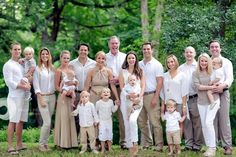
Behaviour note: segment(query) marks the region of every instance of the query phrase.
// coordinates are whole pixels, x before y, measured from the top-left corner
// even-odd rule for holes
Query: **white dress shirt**
[[[117,105],[114,105],[113,101],[110,99],[106,102],[100,99],[100,101],[99,99],[96,103],[96,110],[98,114],[99,120],[105,121],[113,119],[112,118],[112,113],[117,112],[115,111],[119,108],[118,107]]]
[[[109,51],[110,52],[106,54],[106,59],[107,67],[112,69],[113,76],[118,77],[119,75],[119,71],[120,73],[121,68],[126,56],[126,54],[119,51],[118,52],[115,56]]]
[[[79,121],[80,127],[88,127],[93,126],[95,122],[98,122],[98,117],[93,103],[89,102],[85,103],[87,104],[78,104],[77,109],[76,107],[75,113],[79,114]]]
[[[197,94],[197,92],[195,88],[194,89],[194,85],[192,79],[192,74],[195,70],[196,72],[197,66],[197,62],[194,60],[192,64],[189,64],[185,63],[181,65],[178,69],[185,74],[185,77],[187,82],[189,86],[189,95],[191,96]]]
[[[55,92],[55,72],[49,69],[48,69],[44,66],[43,65],[41,69],[37,66],[34,73],[33,78],[33,84],[35,91],[36,95],[37,93],[44,94],[51,94]]]
[[[157,80],[155,79],[158,77],[162,77],[163,75],[163,67],[161,63],[154,58],[152,58],[151,61],[150,61],[145,64],[143,59],[141,62],[140,60],[139,65],[142,70],[143,70],[146,82],[145,91],[146,92],[156,91]]]
[[[87,74],[90,69],[94,67],[95,67],[96,62],[93,60],[89,58],[87,58],[87,60],[85,64],[86,65],[81,64],[78,58],[77,58],[73,60],[69,63],[69,64],[73,66],[75,72],[76,78],[79,82],[79,86],[76,88],[80,91],[82,91],[84,88],[84,84],[87,77]]]
[[[183,72],[179,71],[177,75],[173,78],[171,78],[171,74],[170,76],[169,72],[164,73],[163,80],[163,85],[162,90],[160,95],[163,101],[164,99],[165,103],[170,99],[171,99],[175,100],[177,104],[182,104],[182,97],[187,96],[189,92],[188,82],[186,81],[185,74]]]
[[[224,83],[228,85],[228,87],[229,89],[234,79],[233,73],[233,69],[232,62],[226,58],[225,58],[220,55],[220,59],[221,58],[223,63],[222,66],[224,70],[225,78]]]
[[[21,65],[17,62],[11,59],[4,64],[3,69],[3,74],[5,82],[9,90],[8,97],[24,97],[25,91],[21,89],[17,88],[17,86],[21,81],[24,75],[24,70],[22,65]]]

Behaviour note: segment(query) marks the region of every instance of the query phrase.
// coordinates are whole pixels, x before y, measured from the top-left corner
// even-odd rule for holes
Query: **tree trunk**
[[[162,16],[163,8],[163,0],[158,0],[156,8],[155,16],[154,21],[154,26],[152,36],[152,42],[154,45],[155,58],[156,57],[158,57],[158,51],[160,43],[161,27]]]
[[[149,25],[148,18],[148,7],[147,0],[141,0],[141,15],[142,31],[142,35],[143,41],[148,41],[149,39],[149,33],[148,29]]]

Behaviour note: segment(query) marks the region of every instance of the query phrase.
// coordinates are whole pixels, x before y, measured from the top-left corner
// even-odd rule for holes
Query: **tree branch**
[[[109,4],[111,5],[107,4],[106,5],[100,4],[98,4],[94,3],[96,4],[91,4],[79,2],[75,0],[70,0],[71,3],[78,6],[87,7],[93,7],[103,9],[107,9],[117,7],[122,7],[124,4],[129,2],[133,0],[125,0],[119,3],[115,4]]]

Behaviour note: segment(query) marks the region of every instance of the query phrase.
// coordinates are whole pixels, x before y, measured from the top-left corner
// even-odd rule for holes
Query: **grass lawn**
[[[40,152],[38,149],[38,144],[36,143],[26,143],[27,149],[20,152],[20,154],[15,156],[30,157],[76,157],[80,156],[89,157],[97,156],[104,157],[126,157],[130,156],[128,150],[122,150],[116,145],[112,146],[112,151],[109,153],[100,154],[96,155],[90,152],[87,152],[82,155],[79,154],[80,150],[78,149],[71,149],[67,150],[55,148],[53,144],[50,144],[51,151],[47,152]],[[164,151],[160,153],[152,150],[139,150],[138,157],[166,157],[167,155],[167,151],[166,146],[164,150]],[[186,151],[182,151],[182,153],[177,156],[184,157],[199,157],[203,156],[203,152],[195,153],[196,152]],[[5,151],[7,151],[7,143],[0,143],[0,157],[8,156],[9,154]],[[216,157],[220,157],[224,156],[223,153],[223,149],[221,148],[217,150]],[[235,149],[234,147],[233,155],[231,156],[236,156]]]

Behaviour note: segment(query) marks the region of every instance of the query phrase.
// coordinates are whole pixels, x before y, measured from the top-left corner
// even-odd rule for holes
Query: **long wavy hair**
[[[46,65],[44,63],[44,65],[47,69],[54,70],[55,70],[52,63],[52,57],[51,53],[49,49],[45,47],[43,47],[39,52],[38,65],[39,69],[42,69],[43,63],[42,58],[41,60],[41,55],[43,51],[47,51],[49,55],[49,58]]]
[[[202,70],[200,64],[200,59],[203,57],[207,59],[208,64],[207,68],[207,72],[209,75],[212,74],[212,70],[213,72],[212,67],[212,60],[208,54],[206,53],[202,53],[198,58],[197,73],[200,73]]]
[[[134,55],[136,60],[134,66],[133,74],[136,75],[137,78],[141,79],[142,75],[143,75],[143,71],[142,70],[139,66],[137,55],[134,51],[129,51],[127,54],[125,59],[122,65],[122,69],[128,69],[129,65],[127,61],[129,55],[133,54]]]

